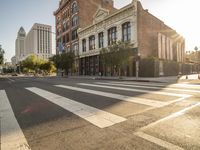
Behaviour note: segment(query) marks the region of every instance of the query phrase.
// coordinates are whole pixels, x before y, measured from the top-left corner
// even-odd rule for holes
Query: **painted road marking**
[[[63,108],[68,111],[69,111],[86,120],[91,123],[100,128],[103,128],[108,127],[121,122],[126,121],[126,119],[122,117],[109,113],[93,107],[77,102],[71,99],[66,98],[53,93],[49,92],[45,90],[34,87],[30,87],[32,88],[25,88],[28,90],[42,97]]]
[[[106,86],[102,85],[92,84],[78,83],[80,85],[93,87],[97,87],[111,89],[121,90],[128,91],[138,92],[152,94],[164,95],[168,96],[183,97],[189,97],[193,95],[183,94],[170,93],[166,92],[156,91],[143,90],[139,89],[126,88],[120,87]]]
[[[122,83],[130,85],[137,85],[150,86],[163,87],[169,86],[170,84],[169,84],[155,83],[157,84],[153,83],[149,83],[137,82],[128,82],[122,81],[124,82],[111,81],[113,82],[106,82],[109,83]],[[171,85],[175,85],[173,84],[171,84]]]
[[[181,89],[167,88],[163,88],[148,86],[134,85],[121,84],[123,83],[119,84],[113,83],[106,83],[96,82],[97,84],[108,85],[118,86],[129,87],[135,87],[148,89],[152,89],[165,90],[170,90],[174,91],[187,92],[196,93],[200,93],[200,91],[198,90],[189,90]]]
[[[188,111],[196,107],[199,107],[200,106],[200,102],[198,103],[196,103],[192,105],[177,112],[170,115],[155,122],[151,123],[150,124],[139,129],[139,131],[135,133],[135,135],[140,137],[146,140],[161,146],[168,149],[173,150],[183,150],[183,148],[181,148],[168,142],[162,140],[157,138],[144,133],[142,132],[145,130],[156,125],[161,122],[166,121],[170,119],[175,118],[179,116],[183,115]]]
[[[128,96],[117,94],[116,94],[105,92],[98,91],[87,89],[75,87],[62,85],[56,85],[54,86],[59,87],[71,90],[87,93],[101,96],[117,99],[125,101],[130,102],[146,105],[154,107],[161,107],[168,104],[169,103],[157,101],[148,99],[140,98],[136,98]]]
[[[148,125],[141,128],[140,130],[144,130],[155,125],[159,123],[170,119],[175,118],[179,116],[183,115],[188,111],[196,107],[199,107],[200,106],[200,102],[196,103],[194,103],[194,104],[179,111],[170,115],[155,122],[151,123]]]
[[[171,143],[165,141],[152,136],[144,133],[142,132],[136,132],[135,135],[146,140],[156,144],[167,149],[172,150],[184,150],[184,149]]]
[[[190,84],[176,84],[177,87],[185,88],[196,89],[200,89],[200,85]]]
[[[1,125],[1,150],[30,150],[29,146],[25,137],[15,117],[10,104],[7,96],[5,90],[0,90],[0,107]]]
[[[139,85],[148,86],[163,87],[179,88],[183,88],[196,89],[200,89],[200,85],[190,84],[181,83],[175,84],[165,84],[157,83],[159,84],[151,83],[145,83],[131,82],[126,82],[122,81],[124,82],[118,82],[115,81],[111,82],[106,82],[109,83],[122,83],[130,85]]]

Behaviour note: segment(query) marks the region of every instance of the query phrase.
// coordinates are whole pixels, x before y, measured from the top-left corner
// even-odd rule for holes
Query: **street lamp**
[[[141,58],[141,57],[140,53],[137,53],[136,60],[136,80],[138,80],[139,76],[139,62]]]

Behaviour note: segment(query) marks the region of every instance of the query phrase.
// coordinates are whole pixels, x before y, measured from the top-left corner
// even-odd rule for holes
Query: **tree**
[[[2,65],[4,61],[4,53],[5,53],[0,44],[0,65]]]
[[[73,67],[74,62],[75,60],[75,56],[73,52],[67,52],[69,53],[64,53],[55,55],[51,58],[49,59],[52,61],[53,61],[57,69],[60,69],[65,70],[66,75],[68,75],[69,69],[72,69]]]
[[[40,69],[46,72],[47,73],[51,73],[56,71],[54,70],[56,70],[54,65],[53,62],[49,61],[45,61],[40,65]]]
[[[110,67],[111,68],[113,68],[118,71],[118,75],[121,76],[121,69],[123,66],[128,64],[129,60],[129,58],[135,54],[136,52],[132,47],[129,42],[123,42],[119,41],[111,45],[107,48],[103,48],[100,52],[100,58],[102,63],[104,67],[104,72],[106,69],[106,65]]]
[[[38,70],[39,70],[41,65],[45,62],[44,60],[39,58],[35,55],[31,55],[26,58],[26,59],[21,62],[21,67],[26,70],[27,70],[27,72],[33,71],[34,72],[38,72]]]

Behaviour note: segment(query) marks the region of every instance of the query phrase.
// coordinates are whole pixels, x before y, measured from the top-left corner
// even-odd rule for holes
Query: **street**
[[[177,83],[171,84],[167,83],[145,82],[123,81],[80,79],[76,79],[53,77],[6,77],[0,79],[0,103],[1,125],[1,150],[22,150],[95,150],[150,150],[162,150],[167,149],[180,150],[184,149],[193,150],[200,150],[200,83]]]

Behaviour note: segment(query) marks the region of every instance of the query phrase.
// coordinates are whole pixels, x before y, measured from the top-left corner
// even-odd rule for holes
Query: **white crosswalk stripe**
[[[155,91],[145,90],[137,89],[127,88],[112,86],[99,85],[95,84],[77,83],[80,85],[92,87],[97,87],[111,89],[121,90],[126,91],[130,91],[143,93],[154,94],[162,95],[171,96],[179,97],[183,97],[188,98],[186,97],[190,97],[193,95],[185,94],[170,93],[168,92]]]
[[[121,122],[126,121],[126,119],[122,117],[109,113],[93,107],[77,102],[71,99],[69,99],[47,91],[39,88],[33,87],[29,88],[25,88],[28,90],[38,95],[67,110],[68,111],[69,111],[84,119],[100,128],[103,128],[108,127]]]
[[[0,90],[0,108],[1,124],[0,122],[1,128],[1,150],[30,150],[29,146],[25,137],[16,119],[13,111],[10,104],[6,93],[4,90]]]
[[[200,93],[200,91],[198,90],[189,90],[181,89],[167,88],[162,88],[162,89],[159,87],[146,86],[138,85],[132,85],[120,83],[121,84],[117,83],[108,83],[96,82],[96,84],[109,85],[117,86],[130,87],[142,88],[149,89],[164,90],[169,90],[174,91],[185,92],[196,93]]]
[[[187,84],[179,83],[173,84],[169,84],[163,83],[165,84],[161,83],[149,83],[129,82],[124,81],[122,82],[113,81],[111,82],[105,82],[108,83],[113,83],[120,84],[122,83],[128,85],[139,85],[151,87],[153,86],[154,87],[172,88],[176,88],[191,89],[200,89],[200,85],[192,84]]]
[[[105,92],[98,91],[87,89],[75,87],[63,85],[56,85],[54,86],[59,87],[71,90],[87,93],[101,96],[117,99],[125,101],[130,102],[146,105],[154,107],[161,107],[167,104],[166,102],[162,102],[149,99],[141,98],[136,98],[128,96],[117,94],[116,94]]]

